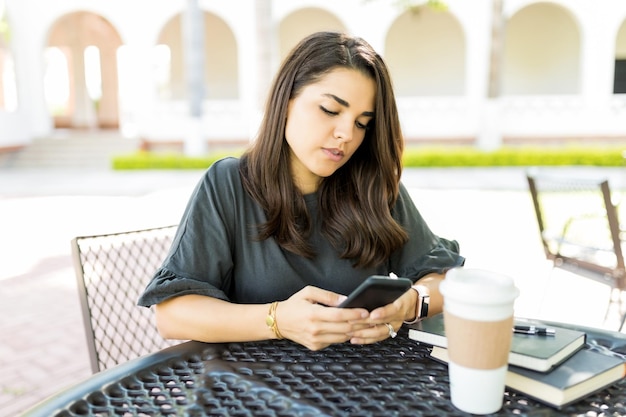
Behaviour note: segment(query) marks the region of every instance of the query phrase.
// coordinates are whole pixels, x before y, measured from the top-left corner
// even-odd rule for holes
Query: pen
[[[556,332],[553,328],[540,327],[532,325],[517,325],[513,327],[513,332],[519,334],[533,335],[544,336],[554,336]]]

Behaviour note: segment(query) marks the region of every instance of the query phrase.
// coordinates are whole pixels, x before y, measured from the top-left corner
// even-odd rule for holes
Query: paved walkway
[[[188,197],[201,171],[112,172],[108,171],[34,170],[0,170],[0,305],[0,417],[14,416],[40,400],[89,376],[90,372],[82,320],[70,255],[69,239],[77,235],[115,231],[177,223]],[[437,234],[459,240],[463,253],[468,259],[467,266],[496,270],[513,276],[522,293],[516,304],[516,315],[615,328],[617,316],[613,314],[606,323],[604,316],[608,291],[602,286],[569,274],[553,272],[543,257],[536,230],[536,225],[522,169],[498,168],[492,169],[407,169],[403,178],[422,213]],[[577,174],[610,176],[615,188],[623,188],[622,170],[576,169]],[[591,296],[596,299],[595,308],[589,309]]]

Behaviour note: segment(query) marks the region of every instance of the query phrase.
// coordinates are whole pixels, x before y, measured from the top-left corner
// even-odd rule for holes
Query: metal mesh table
[[[447,366],[429,358],[430,347],[408,339],[404,330],[398,337],[373,345],[362,346],[346,344],[338,345],[314,352],[294,343],[285,340],[251,343],[210,344],[187,342],[99,373],[83,383],[48,400],[29,412],[28,416],[297,416],[468,416],[452,406],[449,396]],[[563,416],[576,415],[611,416],[626,415],[626,379],[562,410],[555,410],[514,392],[506,391],[503,407],[497,415],[509,416]],[[592,343],[622,350],[626,342],[602,334],[597,337],[587,334]]]

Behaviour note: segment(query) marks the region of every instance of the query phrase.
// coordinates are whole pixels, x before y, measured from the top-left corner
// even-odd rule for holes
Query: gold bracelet
[[[277,339],[284,339],[280,332],[277,325],[276,312],[277,306],[279,302],[275,301],[270,306],[268,314],[265,321],[269,329],[273,331]]]

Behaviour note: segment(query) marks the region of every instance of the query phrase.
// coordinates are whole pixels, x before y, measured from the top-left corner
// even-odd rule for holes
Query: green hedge
[[[211,154],[204,157],[192,157],[177,153],[149,152],[143,151],[139,151],[135,153],[115,156],[112,160],[112,168],[116,170],[128,170],[173,169],[177,170],[186,169],[206,169],[215,161],[229,155],[238,155],[242,152],[222,153]]]
[[[406,151],[404,157],[404,166],[409,167],[477,167],[510,166],[602,166],[609,167],[624,166],[623,148],[619,147],[505,147],[492,151],[482,151],[476,148],[468,147],[434,147],[430,148],[413,148]]]
[[[618,147],[505,147],[492,151],[482,151],[473,147],[449,146],[437,147],[412,147],[405,149],[403,160],[405,167],[482,167],[505,166],[591,166],[620,167],[626,165],[623,154],[624,148]],[[115,156],[112,161],[112,167],[117,170],[178,169],[205,169],[218,159],[228,155],[240,155],[242,151],[237,151],[211,154],[205,157],[190,157],[175,153],[153,153],[140,151],[132,154]]]

